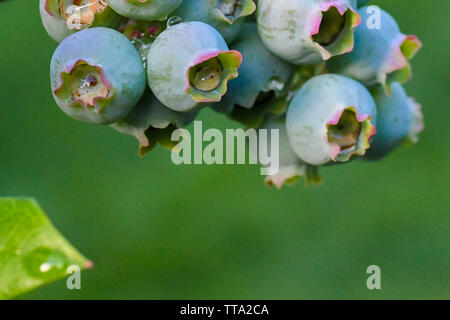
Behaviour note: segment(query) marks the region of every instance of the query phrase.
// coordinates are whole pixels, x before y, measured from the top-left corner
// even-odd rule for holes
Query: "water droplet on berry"
[[[174,26],[183,22],[181,17],[177,16],[174,16],[170,17],[167,21],[167,26],[168,28]]]
[[[222,74],[223,70],[222,66],[220,62],[217,58],[213,58],[202,63],[194,67],[190,71],[190,81],[192,86],[198,90],[207,92],[216,89],[220,85],[222,78]]]
[[[148,67],[147,66],[147,56],[153,42],[153,38],[149,35],[144,33],[142,33],[140,37],[136,37],[131,41],[140,54],[141,58],[142,59],[144,68]]]

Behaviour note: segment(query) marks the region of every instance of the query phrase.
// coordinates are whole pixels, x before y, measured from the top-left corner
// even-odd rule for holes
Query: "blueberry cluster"
[[[401,144],[415,142],[423,128],[423,118],[420,105],[407,96],[401,84],[411,78],[411,67],[409,63],[422,44],[415,36],[403,34],[393,17],[376,6],[363,6],[368,1],[358,0],[68,0],[40,0],[40,11],[43,24],[49,35],[60,43],[51,60],[51,85],[55,102],[70,117],[87,123],[107,125],[122,133],[138,138],[141,156],[154,148],[157,143],[173,149],[170,137],[173,131],[192,123],[201,108],[209,107],[250,128],[280,129],[280,171],[266,179],[267,184],[279,187],[304,177],[306,181],[320,182],[316,171],[319,166],[348,162],[357,158],[380,159]]]

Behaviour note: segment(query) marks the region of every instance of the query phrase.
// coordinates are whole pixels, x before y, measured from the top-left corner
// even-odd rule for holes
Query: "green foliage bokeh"
[[[450,2],[446,0],[380,0],[379,4],[395,16],[404,32],[418,35],[425,45],[413,62],[414,79],[405,86],[409,94],[423,104],[427,130],[422,134],[420,143],[412,148],[399,150],[381,162],[372,163],[357,161],[350,164],[320,170],[325,181],[322,187],[305,187],[302,182],[293,187],[278,190],[266,188],[256,166],[174,166],[170,160],[170,153],[160,148],[142,159],[137,156],[137,142],[106,127],[98,127],[76,122],[63,114],[53,102],[49,84],[49,62],[56,45],[46,34],[40,22],[37,1],[17,0],[0,3],[0,196],[33,196],[40,202],[57,228],[82,252],[95,263],[95,268],[83,274],[81,291],[68,291],[63,280],[33,292],[26,298],[91,299],[158,299],[237,298],[248,299],[349,298],[450,298],[449,179],[448,167],[450,152],[448,139],[450,46],[448,38]],[[366,288],[366,268],[373,263],[382,268],[382,290],[374,293]],[[224,128],[237,126],[213,111],[203,111],[200,117],[206,126]]]

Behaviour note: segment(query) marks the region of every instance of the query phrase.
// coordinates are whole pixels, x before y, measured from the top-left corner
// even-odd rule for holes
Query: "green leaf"
[[[48,283],[68,276],[67,269],[75,265],[82,269],[89,268],[93,264],[85,258],[56,230],[37,203],[32,199],[0,198],[0,299],[10,299]]]

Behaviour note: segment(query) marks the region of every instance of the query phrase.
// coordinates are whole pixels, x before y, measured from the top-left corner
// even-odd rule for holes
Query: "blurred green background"
[[[321,170],[324,183],[322,187],[307,187],[302,183],[278,191],[265,187],[257,166],[173,166],[169,153],[161,148],[142,159],[137,156],[137,142],[108,128],[79,123],[65,116],[53,102],[49,86],[49,63],[56,44],[46,34],[40,22],[37,0],[10,0],[0,5],[0,196],[33,196],[38,200],[59,230],[83,253],[95,262],[95,268],[83,274],[81,291],[67,291],[64,280],[42,288],[25,297],[32,299],[168,299],[295,299],[450,298],[449,126],[449,70],[450,64],[449,24],[450,0],[382,0],[380,5],[395,16],[404,32],[417,34],[425,46],[413,62],[415,77],[406,87],[409,93],[423,104],[427,127],[419,144],[410,149],[400,149],[380,163],[357,162]],[[366,288],[366,268],[373,263],[382,268],[382,291],[374,292]],[[203,111],[200,118],[210,127],[229,128],[236,125],[212,111]]]

